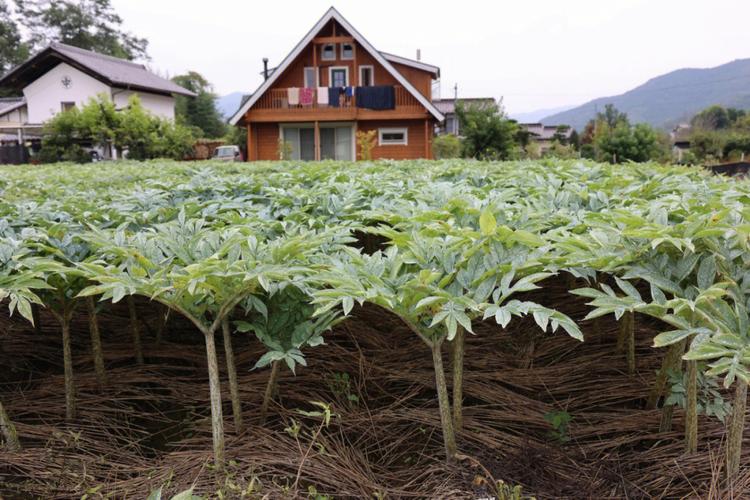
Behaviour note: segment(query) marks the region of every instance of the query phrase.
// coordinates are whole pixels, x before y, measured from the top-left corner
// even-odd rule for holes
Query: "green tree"
[[[123,30],[121,17],[115,12],[110,0],[15,0],[21,22],[30,31],[29,43],[35,49],[54,41],[64,43],[120,58],[131,60],[139,58],[147,58],[148,41]]]
[[[516,122],[508,118],[498,104],[488,105],[478,105],[474,104],[467,106],[459,103],[456,110],[460,125],[460,129],[463,137],[463,156],[468,157],[487,160],[494,159],[510,159],[516,149],[516,135],[518,126]]]
[[[707,108],[696,114],[691,120],[691,126],[695,128],[707,130],[716,130],[728,128],[731,123],[727,110],[721,106],[715,105]]]
[[[215,104],[216,96],[210,84],[201,74],[191,71],[186,74],[173,77],[172,81],[198,95],[193,98],[179,95],[175,99],[175,112],[178,122],[185,125],[195,127],[201,130],[204,137],[215,138],[224,136],[227,128]]]
[[[29,47],[22,39],[21,33],[18,24],[11,14],[10,8],[5,0],[0,0],[0,74],[3,74],[16,65],[22,62],[28,57]]]

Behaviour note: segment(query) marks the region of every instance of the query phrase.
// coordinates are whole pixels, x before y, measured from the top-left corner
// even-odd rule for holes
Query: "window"
[[[354,47],[352,43],[341,43],[341,60],[350,60],[354,58]]]
[[[73,109],[75,106],[75,102],[61,102],[61,111],[64,112]]]
[[[321,60],[328,61],[337,59],[336,58],[335,44],[324,44],[321,49]]]
[[[349,124],[332,124],[324,126],[320,126],[319,135],[320,158],[324,160],[328,159],[344,161],[353,161],[355,148],[353,126]],[[316,155],[315,148],[316,148],[314,126],[310,124],[293,124],[291,125],[281,125],[281,138],[287,159],[294,160],[313,161]]]
[[[317,68],[313,67],[304,67],[304,82],[303,86],[307,88],[313,88],[318,87],[318,77]]]
[[[344,87],[349,85],[348,67],[329,67],[329,87]]]
[[[374,69],[372,65],[364,65],[359,67],[359,86],[374,86]]]
[[[380,128],[378,133],[379,139],[379,145],[408,145],[408,129],[404,127],[405,128]]]

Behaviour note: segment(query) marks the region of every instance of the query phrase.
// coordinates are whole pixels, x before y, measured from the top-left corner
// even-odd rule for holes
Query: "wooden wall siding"
[[[425,144],[425,120],[385,120],[379,121],[357,122],[355,130],[366,131],[379,128],[408,127],[408,145],[375,146],[373,153],[373,159],[412,159],[431,158],[433,121],[428,121],[429,133]],[[278,151],[279,129],[278,124],[267,123],[259,124],[254,124],[254,133],[257,143],[257,156],[251,155],[252,160],[278,160]],[[360,159],[360,151],[357,147],[357,158]]]
[[[334,66],[344,66],[349,68],[349,85],[354,86],[359,85],[359,66],[373,66],[375,85],[390,85],[399,86],[398,81],[359,44],[354,42],[354,60],[341,60],[341,45],[336,43],[336,61],[321,61],[321,45],[309,44],[291,65],[279,77],[273,85],[245,115],[245,121],[250,122],[325,120],[346,120],[379,119],[387,117],[391,119],[418,119],[428,116],[427,110],[411,95],[399,100],[397,94],[397,109],[393,111],[376,111],[360,110],[353,112],[344,108],[320,109],[279,109],[269,104],[270,94],[283,95],[289,87],[302,87],[304,83],[304,68],[318,65],[318,86],[325,87],[329,86],[328,70]],[[432,96],[432,78],[431,73],[395,63],[395,68],[420,92],[430,100]],[[333,22],[321,31],[317,38],[324,38],[335,34],[340,37],[350,35],[342,28]],[[313,47],[319,52],[313,55]],[[408,93],[405,89],[401,88],[402,92]]]
[[[377,121],[358,122],[358,130],[361,131],[377,130],[379,128],[389,128],[408,127],[408,145],[394,145],[382,146],[376,145],[373,151],[373,159],[418,159],[431,157],[431,149],[433,125],[433,121],[428,121],[429,132],[427,140],[427,149],[425,141],[425,120],[406,120],[402,121],[391,120]],[[357,152],[357,158],[361,157],[359,149]],[[426,151],[430,152],[426,156]]]

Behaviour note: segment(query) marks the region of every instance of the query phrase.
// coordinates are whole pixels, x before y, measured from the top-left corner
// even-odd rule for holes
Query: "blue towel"
[[[357,87],[356,92],[356,107],[377,110],[391,110],[395,109],[395,90],[393,86],[371,86],[367,87]]]
[[[341,89],[338,87],[328,87],[329,103],[329,107],[340,107],[340,93]]]
[[[345,87],[344,92],[347,97],[352,97],[354,94],[354,88],[350,86],[346,86],[348,87]]]

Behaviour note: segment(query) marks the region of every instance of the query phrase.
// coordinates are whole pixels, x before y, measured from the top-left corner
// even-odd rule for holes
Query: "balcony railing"
[[[254,104],[253,108],[257,110],[282,110],[287,111],[298,110],[302,112],[309,110],[336,110],[357,108],[355,96],[346,96],[342,93],[340,96],[338,107],[327,104],[319,104],[318,101],[317,89],[312,89],[313,95],[311,104],[299,104],[293,105],[289,103],[288,89],[282,88],[280,89],[270,89]],[[394,86],[395,100],[395,109],[406,111],[418,111],[424,109],[419,102],[411,93],[401,86]]]

